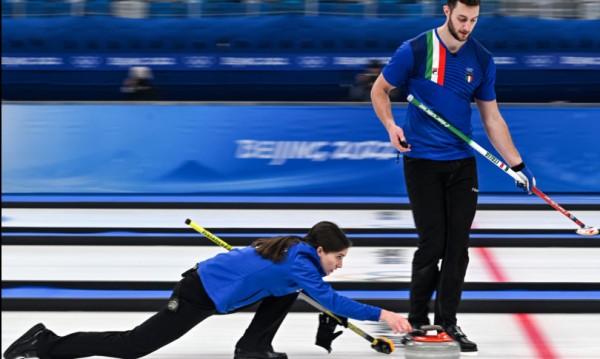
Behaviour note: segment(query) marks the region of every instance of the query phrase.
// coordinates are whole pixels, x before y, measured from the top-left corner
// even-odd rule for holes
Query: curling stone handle
[[[443,327],[439,325],[424,325],[420,327],[420,329],[426,332],[429,331],[444,331]]]

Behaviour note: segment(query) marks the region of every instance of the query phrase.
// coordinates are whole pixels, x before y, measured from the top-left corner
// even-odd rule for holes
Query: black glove
[[[342,322],[341,324],[331,317],[324,313],[319,314],[319,325],[315,344],[322,347],[331,353],[331,347],[332,341],[342,334],[343,331],[334,332],[337,325],[340,325],[346,327],[348,326],[348,321],[346,317],[336,315]]]

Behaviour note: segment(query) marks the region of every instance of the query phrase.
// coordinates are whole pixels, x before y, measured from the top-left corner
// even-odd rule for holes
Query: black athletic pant
[[[242,337],[237,343],[235,347],[248,351],[273,351],[272,341],[280,326],[300,293],[296,292],[282,297],[276,297],[272,296],[264,298],[260,304],[252,321]]]
[[[205,319],[216,313],[215,305],[206,292],[197,274],[188,272],[186,276],[182,279],[178,290],[179,306],[177,312],[171,312],[166,306],[143,323],[131,330],[126,331],[102,332],[77,332],[62,337],[51,334],[46,338],[42,338],[38,347],[38,354],[41,359],[58,359],[79,358],[93,356],[100,356],[120,358],[138,358],[149,354],[179,338]],[[239,343],[252,343],[242,348],[247,350],[258,349],[252,345],[259,344],[271,349],[271,341],[298,294],[294,293],[281,297],[268,297],[263,300],[249,328]],[[199,350],[203,345],[199,337]]]
[[[468,252],[470,228],[476,212],[478,189],[476,162],[475,157],[450,161],[437,161],[411,158],[404,155],[404,168],[406,184],[413,215],[419,237],[418,246],[413,258],[410,292],[410,304],[409,321],[413,324],[429,324],[428,313],[428,306],[434,291],[436,292],[434,324],[445,326],[457,324],[456,315],[461,298],[464,281],[469,260]]]

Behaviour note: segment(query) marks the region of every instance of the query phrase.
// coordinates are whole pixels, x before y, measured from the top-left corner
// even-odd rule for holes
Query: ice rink
[[[113,283],[144,283],[176,281],[180,273],[198,261],[223,251],[195,233],[179,233],[184,237],[171,247],[166,237],[161,245],[113,245],[99,245],[104,238],[95,238],[92,243],[56,245],[72,235],[78,240],[87,236],[86,229],[93,228],[94,232],[143,229],[186,229],[184,220],[189,217],[208,228],[218,228],[221,233],[257,229],[270,233],[270,229],[288,228],[292,234],[321,220],[330,220],[355,230],[410,229],[414,226],[409,211],[345,210],[237,210],[231,209],[211,210],[4,208],[3,212],[2,283],[73,283],[101,281]],[[546,234],[529,236],[525,246],[478,246],[471,249],[471,261],[466,280],[467,284],[531,283],[559,288],[564,284],[588,286],[588,291],[546,291],[527,298],[531,313],[474,312],[459,313],[459,324],[472,340],[479,344],[478,358],[600,358],[600,341],[596,338],[600,325],[600,304],[596,288],[600,277],[600,249],[597,245],[547,246],[536,244],[556,231],[565,241],[581,239],[564,231],[574,229],[571,222],[552,210],[499,211],[479,210],[473,229],[484,231],[472,237],[484,242],[486,233],[499,229],[529,232],[539,230]],[[152,312],[110,311],[34,311],[4,310],[7,301],[18,302],[20,296],[3,287],[2,350],[31,326],[41,321],[60,336],[75,331],[127,330],[149,317]],[[394,244],[395,238],[389,238],[390,246],[370,246],[362,244],[351,249],[344,267],[327,279],[333,283],[380,283],[384,285],[406,285],[410,278],[410,260],[414,247]],[[290,358],[382,358],[386,356],[371,349],[368,342],[348,329],[334,342],[332,354],[314,345],[317,326],[317,312],[291,312],[274,341],[275,350],[287,352]],[[232,358],[235,344],[250,321],[252,313],[245,312],[209,318],[179,340],[148,356],[152,358]],[[560,303],[585,301],[584,313],[541,313],[535,305],[546,301],[545,295],[555,296]],[[353,322],[374,337],[384,336],[393,340],[398,346],[391,357],[405,357],[399,339],[377,322]],[[587,222],[600,224],[600,210],[583,210],[576,213]],[[480,296],[477,290],[467,290],[464,295]],[[514,296],[527,296],[525,289]],[[511,298],[493,298],[496,302]],[[181,245],[188,239],[191,245]]]
[[[478,358],[548,358],[599,358],[600,342],[597,337],[600,320],[600,314],[539,314],[527,316],[540,336],[532,336],[519,316],[512,314],[461,314],[460,323],[467,333],[479,346]],[[289,358],[304,359],[381,358],[391,357],[404,358],[404,349],[398,346],[390,356],[371,350],[369,343],[348,329],[332,343],[332,354],[314,344],[318,321],[316,313],[289,313],[274,341],[274,349],[288,353]],[[62,335],[75,331],[128,330],[148,317],[153,313],[109,312],[2,312],[2,349],[6,349],[10,343],[37,322],[42,322],[57,334]],[[148,358],[162,359],[193,358],[217,359],[232,358],[235,344],[249,323],[253,313],[238,313],[209,318],[177,341],[151,354]],[[353,322],[362,329],[375,336],[386,336],[398,344],[399,338],[391,335],[380,325],[370,322]]]

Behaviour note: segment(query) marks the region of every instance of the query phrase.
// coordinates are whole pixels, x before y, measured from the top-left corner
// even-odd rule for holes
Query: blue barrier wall
[[[193,105],[2,104],[2,194],[37,193],[68,193],[91,194],[140,193],[145,194],[172,193],[244,195],[333,195],[372,196],[405,194],[402,165],[396,163],[395,150],[389,145],[386,133],[369,106],[218,105]],[[546,192],[600,193],[600,155],[596,138],[600,130],[600,107],[503,107],[502,111],[510,126],[515,142],[535,175],[541,189]],[[481,193],[518,193],[511,178],[478,155]],[[474,139],[489,151],[494,150],[486,139],[477,111],[473,111]],[[399,104],[394,111],[399,121],[404,117],[405,107]]]
[[[124,98],[119,89],[130,66],[151,66],[163,100],[290,101],[339,101],[348,99],[348,87],[370,58],[377,58],[385,62],[402,42],[442,23],[442,18],[363,18],[320,16],[270,16],[266,17],[161,19],[128,19],[104,17],[83,17],[2,19],[2,72],[3,98],[10,100],[119,100]],[[473,35],[494,54],[498,70],[497,91],[500,102],[546,102],[551,101],[598,102],[600,90],[600,38],[596,35],[600,30],[600,20],[554,20],[499,17],[482,17]]]

